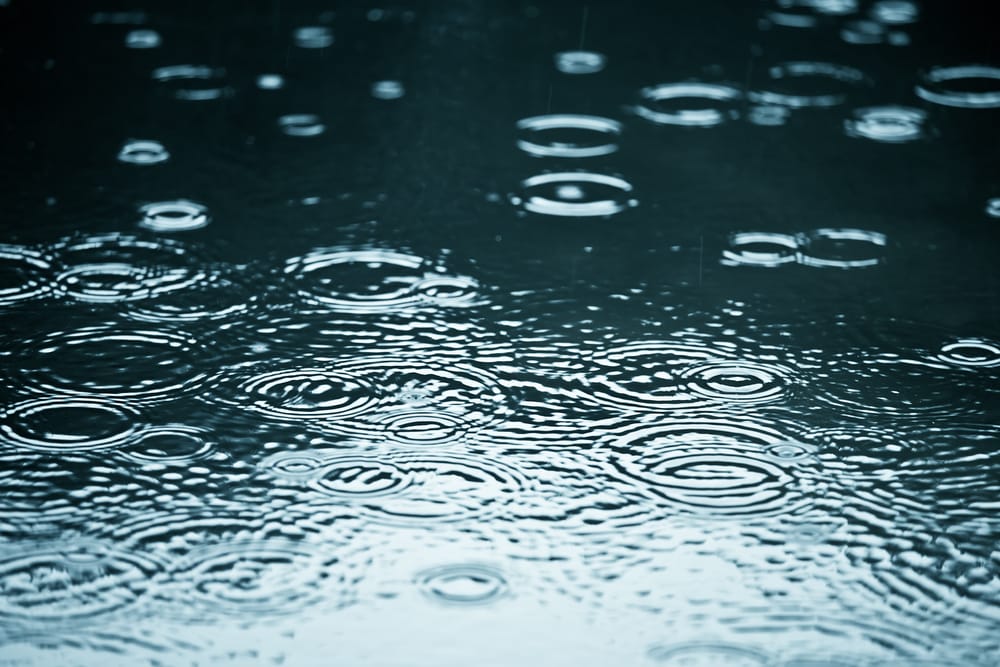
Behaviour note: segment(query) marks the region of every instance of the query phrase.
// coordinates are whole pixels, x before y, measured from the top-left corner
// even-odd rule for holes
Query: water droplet
[[[151,140],[142,140],[130,139],[123,146],[117,156],[118,160],[125,163],[144,166],[158,164],[168,160],[170,155],[166,148],[159,142]]]
[[[947,106],[963,108],[1000,108],[1000,67],[985,65],[962,65],[950,67],[934,67],[922,77],[922,82],[916,86],[915,92],[919,97],[930,102]]]
[[[329,27],[321,26],[303,26],[295,29],[293,33],[294,44],[300,48],[317,49],[327,48],[334,43],[334,37],[333,32]]]
[[[41,297],[49,292],[50,286],[52,266],[50,257],[40,251],[24,246],[5,244],[0,244],[0,306],[10,305],[20,302]]]
[[[677,667],[764,667],[769,664],[768,656],[754,649],[739,645],[720,642],[693,642],[687,643],[652,646],[646,654],[654,661]]]
[[[218,99],[226,95],[230,90],[224,85],[225,70],[201,65],[176,65],[157,68],[152,72],[152,78],[165,86],[176,99],[187,101],[206,101]]]
[[[884,261],[885,249],[887,245],[887,236],[879,232],[859,229],[835,229],[825,228],[810,231],[798,236],[799,254],[799,261],[808,266],[830,268],[856,268],[876,266]]]
[[[279,127],[283,133],[289,136],[300,137],[308,137],[317,136],[326,132],[326,126],[320,121],[319,117],[313,114],[288,114],[280,117],[277,122]]]
[[[639,93],[641,102],[633,108],[635,113],[641,117],[657,124],[675,125],[693,127],[714,127],[737,115],[736,104],[742,97],[742,91],[727,85],[693,82],[667,83],[641,89]]]
[[[371,95],[377,99],[388,100],[392,100],[402,98],[405,94],[404,86],[401,82],[393,80],[384,80],[375,82],[371,85]]]
[[[600,53],[581,50],[557,52],[554,57],[555,65],[558,71],[568,74],[592,74],[602,71],[606,65],[606,56]]]
[[[0,434],[13,445],[36,450],[54,452],[98,450],[117,446],[128,440],[136,432],[139,413],[125,404],[98,398],[46,397],[23,402],[4,408],[1,412]]]
[[[565,217],[601,217],[614,215],[638,204],[636,200],[626,198],[633,189],[629,182],[619,177],[586,172],[561,172],[542,174],[525,179],[521,184],[524,193],[524,197],[512,197],[511,202],[530,212]]]
[[[911,107],[891,106],[859,108],[853,112],[853,118],[845,121],[845,131],[848,136],[866,138],[885,143],[902,143],[917,140],[924,136],[924,123],[927,117],[926,112]]]
[[[729,247],[723,251],[721,263],[726,266],[744,266],[775,267],[796,262],[799,242],[794,235],[766,232],[738,232],[730,235],[728,241]]]
[[[125,42],[126,48],[137,49],[150,49],[159,47],[162,43],[162,39],[159,33],[153,30],[143,29],[130,31],[126,35]]]
[[[256,85],[260,90],[277,90],[283,88],[285,85],[285,80],[283,76],[279,74],[262,74],[257,77]]]
[[[852,91],[868,82],[867,77],[858,69],[844,65],[823,62],[805,61],[795,61],[778,64],[768,69],[767,73],[769,81],[765,87],[751,91],[748,95],[751,101],[762,104],[787,106],[793,108],[816,107],[830,107],[844,103]]]
[[[542,157],[581,158],[595,157],[611,154],[618,150],[617,138],[621,135],[622,129],[621,123],[607,118],[574,114],[550,114],[522,119],[515,125],[522,135],[517,142],[518,148],[531,155]]]
[[[501,572],[488,566],[473,564],[443,566],[424,571],[417,575],[416,580],[417,585],[424,594],[436,602],[459,605],[474,605],[491,603],[506,595],[508,584]]]
[[[158,232],[174,232],[195,230],[206,226],[210,220],[205,206],[188,200],[180,199],[179,200],[159,202],[147,204],[139,208],[139,212],[143,215],[143,219],[139,221],[139,226]]]

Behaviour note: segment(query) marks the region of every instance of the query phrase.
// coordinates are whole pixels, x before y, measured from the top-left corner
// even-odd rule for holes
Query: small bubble
[[[283,76],[279,74],[273,74],[269,73],[259,75],[256,83],[258,88],[262,90],[275,90],[283,88],[285,84],[285,80]]]
[[[556,53],[554,57],[556,68],[561,72],[569,74],[588,74],[600,72],[605,68],[606,62],[606,56],[596,52],[579,50]]]
[[[162,42],[160,34],[153,30],[134,30],[127,33],[125,40],[125,44],[127,48],[136,49],[150,49],[159,47]]]
[[[378,99],[387,100],[399,99],[404,96],[405,92],[404,86],[401,82],[393,80],[383,80],[372,83],[371,90],[372,96]]]
[[[138,165],[149,165],[158,164],[167,161],[171,155],[160,142],[152,140],[137,140],[133,139],[126,142],[118,154],[118,160],[126,163]]]
[[[277,122],[283,133],[289,136],[300,137],[310,137],[319,135],[325,132],[326,126],[320,122],[319,117],[313,114],[292,114],[279,117]]]

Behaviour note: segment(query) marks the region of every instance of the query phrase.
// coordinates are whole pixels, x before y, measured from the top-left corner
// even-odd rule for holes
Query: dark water
[[[979,3],[843,0],[537,3],[51,3],[0,1],[3,235],[0,241],[0,396],[0,665],[520,665],[823,666],[1000,665],[1000,245],[1000,62],[993,21]]]

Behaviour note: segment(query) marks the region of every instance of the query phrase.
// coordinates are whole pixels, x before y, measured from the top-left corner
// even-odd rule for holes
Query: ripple
[[[755,125],[769,127],[773,127],[782,126],[786,124],[791,113],[787,107],[775,105],[756,105],[749,108],[747,116],[747,121]]]
[[[312,49],[322,49],[330,46],[335,42],[333,32],[330,28],[323,26],[304,26],[296,28],[293,32],[293,39],[296,46],[301,48]]]
[[[288,136],[299,137],[311,137],[320,135],[326,131],[326,127],[320,120],[319,116],[312,114],[290,114],[279,117],[277,123],[282,132]]]
[[[749,92],[749,98],[756,103],[781,105],[793,108],[816,107],[831,107],[844,103],[852,90],[868,82],[867,77],[859,70],[848,66],[824,62],[802,61],[793,61],[775,65],[768,70],[769,82],[765,88]]]
[[[919,17],[919,9],[918,5],[910,0],[879,0],[874,3],[870,9],[870,15],[876,20],[883,23],[891,25],[896,25],[909,24],[917,21]]]
[[[605,68],[607,59],[605,55],[593,51],[573,50],[555,53],[554,58],[555,66],[558,71],[568,74],[591,74],[599,72]]]
[[[730,86],[696,82],[678,82],[661,84],[644,88],[639,91],[641,102],[633,108],[634,112],[641,117],[654,123],[694,127],[714,127],[737,115],[735,104],[742,99],[742,91]],[[692,102],[701,105],[691,109]]]
[[[109,303],[151,298],[165,293],[189,288],[204,280],[205,274],[192,267],[185,248],[167,240],[147,241],[121,234],[106,234],[67,239],[57,244],[55,251],[63,267],[55,279],[56,292],[77,300],[92,303]]]
[[[475,605],[492,603],[506,595],[508,588],[507,582],[502,573],[491,567],[475,564],[459,564],[442,566],[423,571],[416,576],[416,583],[421,592],[433,601],[451,605]]]
[[[323,473],[323,466],[326,459],[318,453],[306,451],[286,451],[276,453],[264,459],[261,463],[262,468],[268,471],[273,475],[288,481],[299,482],[314,480]]]
[[[774,267],[796,262],[798,258],[799,240],[794,235],[766,232],[739,232],[730,235],[728,241],[729,247],[723,251],[721,263],[726,266],[745,266]]]
[[[846,23],[840,33],[841,39],[849,44],[864,45],[880,44],[886,39],[887,35],[886,27],[881,22],[870,20],[855,20]]]
[[[976,338],[964,338],[943,345],[937,357],[941,361],[958,366],[977,367],[1000,367],[1000,345],[992,341]]]
[[[161,35],[157,31],[146,29],[131,30],[126,34],[125,41],[125,47],[132,49],[147,49],[158,48],[162,43]]]
[[[389,441],[406,445],[425,446],[436,446],[452,443],[461,440],[472,425],[461,416],[438,410],[405,410],[384,416],[377,423],[383,430],[385,436]]]
[[[695,393],[728,402],[745,403],[765,403],[783,400],[793,377],[793,373],[790,369],[779,366],[739,360],[710,361],[689,369],[679,376],[687,381],[687,386]]]
[[[678,667],[765,667],[770,663],[767,655],[754,649],[742,645],[719,642],[691,642],[678,644],[655,645],[647,651],[648,657],[654,661]]]
[[[693,420],[659,426],[643,427],[615,439],[611,446],[614,451],[609,462],[616,475],[640,486],[639,490],[681,512],[722,517],[742,517],[789,513],[801,509],[809,503],[809,481],[805,475],[819,464],[810,445],[792,441],[773,429],[747,423],[704,420]]]
[[[150,140],[130,139],[123,145],[118,154],[117,159],[122,162],[141,166],[158,164],[165,162],[170,158],[170,154],[161,142]]]
[[[106,325],[53,333],[31,344],[31,357],[26,358],[20,371],[28,385],[43,391],[78,396],[132,399],[147,401],[172,399],[200,384],[205,377],[198,370],[202,350],[195,338],[179,332],[154,331]]]
[[[321,474],[314,479],[313,487],[325,494],[350,498],[366,498],[402,492],[414,481],[409,471],[386,461],[368,457],[348,457],[325,462]]]
[[[224,82],[225,70],[202,65],[174,65],[155,69],[152,73],[152,78],[159,83],[163,84],[174,98],[185,101],[207,101],[219,99],[225,96],[229,91]]]
[[[87,620],[125,608],[145,596],[163,565],[147,556],[118,550],[109,546],[86,543],[77,544],[61,541],[56,544],[40,544],[22,553],[3,555],[0,563],[0,617],[46,624],[63,621]]]
[[[52,270],[51,258],[39,251],[23,246],[7,244],[0,244],[0,307],[44,296],[49,290],[50,275]]]
[[[973,64],[949,67],[935,67],[925,74],[921,83],[916,86],[915,93],[923,99],[936,104],[962,108],[1000,108],[1000,67]]]
[[[128,445],[119,451],[121,455],[141,463],[175,463],[193,461],[208,457],[213,452],[215,447],[209,437],[209,432],[201,428],[179,424],[145,427]]]
[[[523,196],[511,196],[511,202],[529,212],[564,217],[601,217],[616,214],[638,205],[638,200],[625,198],[632,192],[633,186],[624,179],[608,175],[585,172],[559,172],[536,175],[522,181]]]
[[[572,114],[549,114],[525,118],[518,121],[516,126],[523,136],[517,142],[517,147],[531,155],[542,157],[583,158],[602,156],[616,152],[619,147],[615,141],[622,133],[622,123],[604,117]]]
[[[217,399],[244,409],[250,410],[270,418],[298,421],[304,419],[339,419],[357,415],[375,408],[378,403],[379,391],[377,387],[360,375],[328,368],[314,367],[294,367],[253,374],[241,371],[240,375],[250,375],[235,385],[233,395],[218,395]]]
[[[124,314],[131,319],[146,322],[175,324],[181,322],[191,324],[243,318],[259,301],[260,297],[251,285],[244,282],[246,272],[228,267],[220,269],[205,269],[197,283],[186,289],[177,289],[157,294],[155,299],[130,300]]]
[[[883,262],[887,243],[887,236],[879,232],[859,229],[844,229],[822,228],[803,233],[798,236],[799,254],[799,262],[808,266],[826,268],[858,268],[875,266]]]
[[[893,106],[881,106],[858,109],[853,112],[853,118],[845,121],[845,131],[848,136],[870,139],[884,143],[903,143],[917,140],[925,137],[924,124],[928,114],[921,110],[909,107]]]
[[[53,397],[25,401],[5,408],[0,411],[3,421],[0,425],[0,434],[14,445],[36,450],[54,452],[98,450],[116,446],[128,440],[136,432],[139,413],[126,405],[93,398],[71,398]]]
[[[374,98],[384,100],[393,100],[402,98],[405,94],[405,89],[403,85],[400,81],[392,80],[381,80],[373,83],[371,87],[371,94]]]
[[[203,228],[210,222],[206,206],[188,200],[180,199],[176,200],[152,203],[140,207],[138,212],[144,215],[138,226],[157,232],[169,232],[188,231]]]

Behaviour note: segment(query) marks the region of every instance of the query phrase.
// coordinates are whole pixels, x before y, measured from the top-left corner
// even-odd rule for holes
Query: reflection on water
[[[55,13],[17,0],[0,3],[8,98],[2,186],[6,219],[0,251],[0,665],[637,665],[773,667],[1000,664],[1000,314],[996,279],[999,71],[991,24],[962,7],[901,0],[770,0],[760,3],[590,3],[337,5],[272,3],[264,10],[189,5],[67,8]]]

